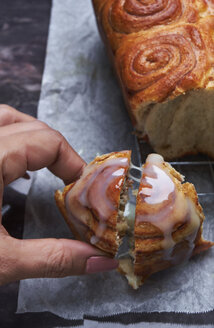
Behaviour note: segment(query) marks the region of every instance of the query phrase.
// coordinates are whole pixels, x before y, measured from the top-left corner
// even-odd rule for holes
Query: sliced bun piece
[[[127,193],[129,182],[127,176],[130,164],[131,151],[120,151],[96,157],[91,163],[86,166],[82,175],[79,180],[65,187],[63,191],[57,190],[55,194],[55,200],[61,212],[75,237],[80,240],[88,242],[92,244],[111,255],[115,257],[120,243],[121,237],[125,232],[127,225],[123,217],[123,213],[127,199]]]
[[[202,236],[202,227],[204,219],[204,214],[201,206],[198,201],[197,193],[194,187],[191,183],[183,183],[183,177],[169,164],[165,162],[162,156],[155,154],[150,154],[147,158],[145,165],[143,165],[143,171],[137,196],[136,205],[134,236],[134,248],[132,251],[133,261],[130,259],[122,259],[120,265],[120,272],[126,275],[129,282],[133,288],[137,288],[152,274],[167,268],[188,260],[192,255],[206,250],[211,247],[214,243],[204,240]]]

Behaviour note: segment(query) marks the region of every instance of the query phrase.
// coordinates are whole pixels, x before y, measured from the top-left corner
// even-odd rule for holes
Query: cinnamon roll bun
[[[117,252],[121,237],[125,232],[127,225],[124,219],[123,213],[127,199],[127,194],[129,182],[127,176],[130,163],[131,151],[122,151],[96,157],[91,163],[87,165],[80,179],[73,183],[65,187],[63,192],[57,190],[55,194],[55,199],[58,206],[66,221],[74,235],[77,239],[88,242],[114,256]]]
[[[203,239],[202,234],[202,225],[204,220],[204,216],[202,208],[198,201],[197,194],[193,185],[187,182],[182,185],[183,177],[169,164],[165,162],[162,156],[155,154],[150,154],[145,163],[137,196],[136,205],[134,236],[134,246],[132,252],[133,264],[131,260],[121,260],[120,267],[120,271],[126,275],[133,288],[137,288],[152,274],[185,261],[189,260],[192,255],[206,250],[214,244]]]

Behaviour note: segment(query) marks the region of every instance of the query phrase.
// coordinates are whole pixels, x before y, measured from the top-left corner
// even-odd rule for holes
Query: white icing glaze
[[[131,170],[134,169],[138,171],[142,172],[142,168],[135,165],[131,162],[130,165],[129,169]]]
[[[174,191],[175,187],[173,182],[172,180],[164,170],[155,165],[151,165],[146,167],[144,173],[144,184],[149,187],[146,187],[142,188],[140,192],[141,193],[145,196],[145,202],[149,204],[156,204],[161,203],[166,200],[168,200],[170,194]]]
[[[117,209],[118,204],[114,203],[113,201],[107,193],[108,188],[113,184],[116,190],[117,188],[119,194],[124,180],[124,171],[128,168],[129,162],[128,158],[119,157],[117,158],[108,159],[101,163],[97,162],[88,165],[85,169],[81,178],[76,183],[66,196],[66,209],[72,222],[77,220],[85,223],[86,227],[88,218],[91,215],[87,209],[93,209],[97,214],[99,220],[97,230],[96,228],[95,235],[91,239],[91,244],[96,244],[106,229],[106,224],[105,222]]]
[[[90,240],[90,243],[94,245],[99,242],[100,238],[96,237],[98,236],[93,235]]]
[[[129,202],[128,201],[125,207],[124,214],[125,219],[126,217],[126,221],[128,221],[129,226],[134,227],[135,217],[135,205]]]
[[[132,180],[138,182],[136,183],[140,183],[140,178],[136,177],[136,170],[139,177],[139,172],[141,176],[142,172],[142,168],[137,166],[135,166],[131,161],[129,168],[128,177]],[[134,171],[135,171],[135,174],[135,175],[134,174],[134,173],[131,172]]]
[[[161,155],[154,153],[150,154],[149,154],[146,160],[146,164],[147,163],[158,165],[161,165],[164,161],[163,157]]]
[[[124,159],[125,158],[116,158],[106,161],[101,164],[96,166],[96,170],[93,170],[93,172],[87,180],[83,189],[79,197],[79,200],[82,205],[89,208],[92,208],[97,211],[99,218],[104,221],[107,220],[114,210],[115,211],[117,209],[109,197],[107,197],[107,190],[114,180],[118,179],[118,177],[121,177],[115,185],[115,187],[119,190],[122,183],[125,170],[125,166],[118,169],[118,166],[122,166],[126,163],[129,163],[127,158],[125,163]]]
[[[183,195],[181,191],[176,188],[174,181],[168,170],[163,164],[163,159],[160,155],[152,154],[148,156],[143,172],[141,183],[141,187],[139,194],[144,204],[144,212],[136,218],[136,222],[149,222],[158,228],[163,234],[163,239],[161,243],[164,254],[163,256],[165,260],[169,260],[174,263],[178,263],[180,261],[181,253],[177,252],[177,255],[173,254],[175,243],[173,239],[173,232],[176,224],[184,224],[188,222],[190,229],[189,227],[188,237],[186,237],[186,242],[188,245],[186,252],[182,256],[182,260],[187,259],[191,256],[194,247],[194,243],[200,224],[200,219],[191,200]]]

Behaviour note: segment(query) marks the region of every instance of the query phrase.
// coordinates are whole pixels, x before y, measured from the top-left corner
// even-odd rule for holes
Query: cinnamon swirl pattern
[[[196,22],[198,14],[196,8],[195,1],[191,0],[156,0],[152,1],[134,0],[112,0],[102,1],[94,0],[94,6],[98,16],[98,21],[101,25],[101,27],[109,40],[114,51],[119,46],[120,41],[125,35],[142,31],[145,31],[160,25],[166,25],[175,23],[179,21],[190,22]]]
[[[132,109],[138,104],[144,102],[162,102],[168,97],[177,95],[194,88],[205,87],[207,82],[206,74],[210,68],[210,56],[203,38],[204,34],[201,25],[197,26],[194,24],[185,24],[181,26],[178,25],[172,28],[152,32],[135,37],[126,38],[126,42],[122,43],[116,54],[116,63],[118,74],[125,89],[131,103]]]
[[[119,238],[117,230],[118,216],[118,212],[120,204],[120,197],[126,178],[129,169],[131,152],[129,151],[122,151],[96,157],[94,161],[88,164],[85,168],[82,176],[77,182],[67,187],[60,199],[60,191],[57,192],[56,199],[58,205],[62,210],[61,201],[63,198],[64,206],[64,210],[63,214],[67,222],[74,234],[77,238],[88,242],[115,256],[119,244]]]

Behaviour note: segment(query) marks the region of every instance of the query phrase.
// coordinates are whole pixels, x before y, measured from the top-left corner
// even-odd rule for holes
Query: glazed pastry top
[[[129,167],[131,152],[129,151],[123,151],[97,157],[96,157],[94,161],[87,165],[81,177],[72,187],[67,193],[65,197],[65,203],[68,215],[74,224],[79,221],[86,227],[91,230],[92,234],[89,241],[94,244],[98,242],[105,234],[108,228],[115,230],[113,233],[116,234],[116,229],[119,205],[120,201],[120,195]],[[83,231],[84,236],[85,231]]]
[[[195,244],[196,239],[201,223],[200,215],[191,198],[188,197],[184,192],[181,183],[183,177],[168,164],[164,162],[162,156],[155,154],[150,154],[143,168],[143,173],[137,198],[135,229],[135,234],[139,237],[150,239],[160,239],[158,246],[163,252],[163,260],[169,260],[175,264],[180,262],[180,253],[173,254],[173,249],[176,243],[184,240],[188,246],[185,250],[185,254],[182,254],[182,261],[189,258],[192,254]],[[179,240],[173,237],[174,232],[180,230]],[[185,226],[184,230],[180,229]],[[153,245],[156,245],[153,240]]]

